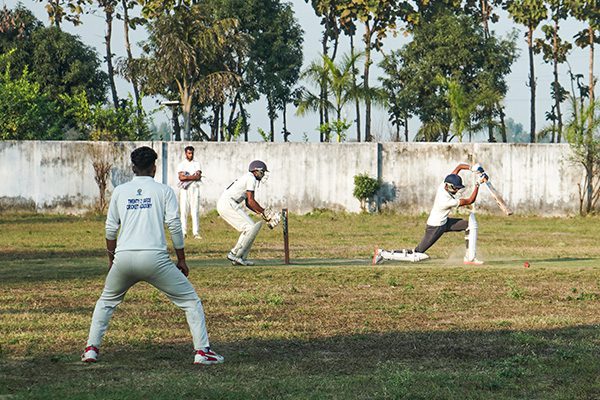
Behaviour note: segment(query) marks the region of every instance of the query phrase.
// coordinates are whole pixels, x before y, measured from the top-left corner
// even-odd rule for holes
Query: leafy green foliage
[[[31,81],[26,68],[19,79],[11,79],[9,65],[4,72],[0,77],[0,140],[41,140],[62,139],[62,130],[64,121],[55,103],[46,94],[41,91],[39,84]]]
[[[482,29],[470,16],[456,15],[443,10],[429,17],[428,23],[415,26],[413,30],[413,40],[401,49],[390,54],[382,64],[387,74],[384,83],[387,93],[400,89],[407,93],[393,96],[395,108],[390,117],[398,121],[403,121],[412,113],[419,117],[423,126],[417,139],[431,141],[448,141],[452,115],[444,79],[458,83],[465,98],[478,100],[472,112],[472,124],[478,123],[493,124],[492,115],[498,112],[500,100],[507,91],[505,77],[510,71],[510,67],[516,56],[515,36],[511,35],[503,39],[492,36],[487,38]]]
[[[379,189],[381,185],[381,182],[374,178],[371,177],[366,173],[354,175],[354,185],[353,196],[358,199],[361,203],[361,207],[364,211],[366,208],[366,203],[368,200],[372,200]]]
[[[120,107],[116,108],[111,105],[104,105],[100,103],[94,104],[90,104],[86,94],[82,92],[74,96],[63,95],[61,98],[65,108],[65,114],[75,122],[75,129],[80,135],[77,139],[112,141],[125,141],[148,140],[151,135],[148,125],[145,113],[139,113],[138,108],[134,104],[131,98],[121,101]]]

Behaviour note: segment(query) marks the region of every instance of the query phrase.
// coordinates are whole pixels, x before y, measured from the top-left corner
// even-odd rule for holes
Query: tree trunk
[[[326,121],[325,114],[326,110],[325,105],[326,91],[326,83],[324,77],[320,81],[320,86],[319,117],[319,129]],[[328,31],[324,30],[322,40],[322,53],[327,56],[328,48],[327,43],[328,37],[327,32]],[[324,142],[324,134],[320,128],[320,142]]]
[[[268,114],[270,123],[269,132],[269,136],[270,142],[274,142],[274,128],[275,112],[274,107],[273,100],[268,97],[267,98]]]
[[[181,127],[179,123],[177,107],[170,107],[172,112],[173,137],[174,141],[181,141]]]
[[[287,115],[286,117],[287,111],[287,103],[284,103],[282,112],[283,128],[283,136],[284,142],[288,142],[289,141],[288,138],[290,134],[287,129]]]
[[[363,84],[364,89],[367,93],[365,100],[365,142],[372,142],[371,129],[371,99],[368,93],[369,89],[369,70],[371,62],[371,42],[370,42],[372,34],[368,22],[365,25],[366,30],[364,38],[365,44],[365,61],[363,79],[364,79]]]
[[[559,27],[557,18],[555,21],[555,27],[553,37],[553,68],[554,78],[555,100],[555,104],[557,119],[557,133],[556,142],[559,143],[561,142],[563,123],[562,119],[562,115],[560,107],[560,91],[558,69],[558,31]]]
[[[105,37],[106,54],[106,58],[108,73],[109,82],[112,96],[113,104],[115,108],[119,108],[119,101],[117,93],[116,88],[114,77],[115,74],[112,59],[111,40],[112,34],[112,30],[113,10],[112,6],[108,5],[105,9],[105,13],[106,27],[107,29]]]
[[[484,31],[484,37],[486,40],[489,39],[490,35],[489,30],[489,24],[490,6],[487,0],[481,0],[482,22],[483,27]]]
[[[530,28],[528,32],[527,39],[529,58],[529,83],[531,96],[530,103],[530,142],[535,144],[536,140],[536,116],[535,107],[536,85],[534,66],[533,39],[533,28]]]
[[[230,133],[233,128],[232,126],[235,113],[238,100],[240,95],[240,91],[238,90],[231,103],[231,108],[228,120],[228,129]]]
[[[211,126],[211,141],[218,142],[219,137],[218,134],[219,109],[217,105],[213,105],[212,108],[213,116]]]
[[[187,87],[184,87],[183,93],[181,94],[182,112],[183,117],[184,121],[183,132],[183,140],[186,141],[190,140],[191,122],[191,114],[192,96],[189,92]]]
[[[224,130],[224,105],[222,102],[219,106],[219,123],[218,127],[220,139],[221,143],[225,141]]]
[[[498,107],[500,119],[500,132],[502,140],[503,143],[507,143],[507,137],[505,121],[505,115],[503,107],[500,103],[498,103]]]
[[[593,159],[595,159],[588,148],[588,153],[586,163],[586,214],[589,214],[592,210],[593,186]]]
[[[360,102],[358,97],[355,97],[355,107],[356,117],[355,121],[356,129],[356,134],[357,142],[361,142],[361,128],[360,123],[361,125],[360,116]],[[350,37],[350,46],[352,62],[352,81],[353,89],[356,93],[356,70],[354,58],[355,54],[354,53],[354,42],[353,37],[354,37],[353,33]]]
[[[595,101],[595,95],[594,90],[595,86],[594,69],[594,46],[595,30],[591,24],[588,28],[589,42],[590,51],[589,66],[589,95],[590,105],[594,105]],[[590,115],[590,127],[593,123],[594,113],[592,112]]]
[[[124,33],[125,44],[128,62],[132,63],[133,59],[129,37],[129,24],[130,22],[128,12],[127,4],[127,0],[122,0],[123,11]],[[133,89],[134,94],[134,98],[138,117],[141,117],[142,113],[141,99],[140,98],[136,71],[134,69],[131,73],[131,81]]]
[[[405,141],[408,142],[409,140],[408,120],[408,118],[406,117],[404,117],[404,129]]]
[[[244,123],[245,124],[247,120],[245,111],[243,107],[243,105],[240,101],[240,114],[243,119]],[[244,129],[244,141],[247,142],[248,142],[248,129]]]

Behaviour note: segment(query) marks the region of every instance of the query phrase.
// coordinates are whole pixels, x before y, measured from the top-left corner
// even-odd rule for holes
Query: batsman
[[[238,241],[228,254],[227,258],[234,265],[243,265],[248,266],[255,264],[248,259],[248,255],[256,237],[265,222],[272,230],[280,222],[281,214],[268,208],[263,208],[256,200],[255,193],[261,181],[266,181],[267,166],[262,160],[254,160],[249,164],[248,172],[230,184],[220,197],[217,204],[217,211],[223,219],[240,233]],[[253,212],[261,216],[264,221],[255,222],[244,209],[244,205]]]
[[[463,219],[449,217],[450,212],[456,208],[473,204],[478,196],[479,186],[487,181],[488,177],[478,164],[471,166],[465,163],[461,163],[448,175],[438,187],[432,209],[428,218],[425,233],[419,244],[414,249],[390,250],[375,248],[372,263],[377,264],[385,260],[420,262],[429,258],[426,252],[444,233],[465,231],[466,251],[463,264],[480,265],[484,263],[476,258],[477,224],[474,212],[470,213],[468,221]],[[459,173],[464,170],[470,170],[476,174],[476,181],[472,194],[467,198],[457,198],[458,194],[465,187]]]

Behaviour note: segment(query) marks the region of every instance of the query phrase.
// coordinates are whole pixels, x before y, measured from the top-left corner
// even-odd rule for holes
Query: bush
[[[371,177],[366,173],[365,173],[354,176],[354,187],[353,196],[360,200],[361,204],[361,209],[365,212],[367,201],[373,198],[380,187],[381,183],[376,179]]]

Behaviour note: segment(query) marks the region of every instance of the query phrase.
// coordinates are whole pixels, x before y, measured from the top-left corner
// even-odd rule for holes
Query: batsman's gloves
[[[267,226],[271,229],[275,227],[280,223],[281,219],[281,213],[275,211],[270,208],[265,208],[262,214],[263,219],[267,222]]]
[[[482,166],[478,163],[475,164],[471,166],[471,170],[473,173],[482,174],[484,173],[484,170]]]
[[[477,183],[480,184],[482,184],[488,181],[489,179],[488,175],[484,172],[482,172],[477,179]]]

